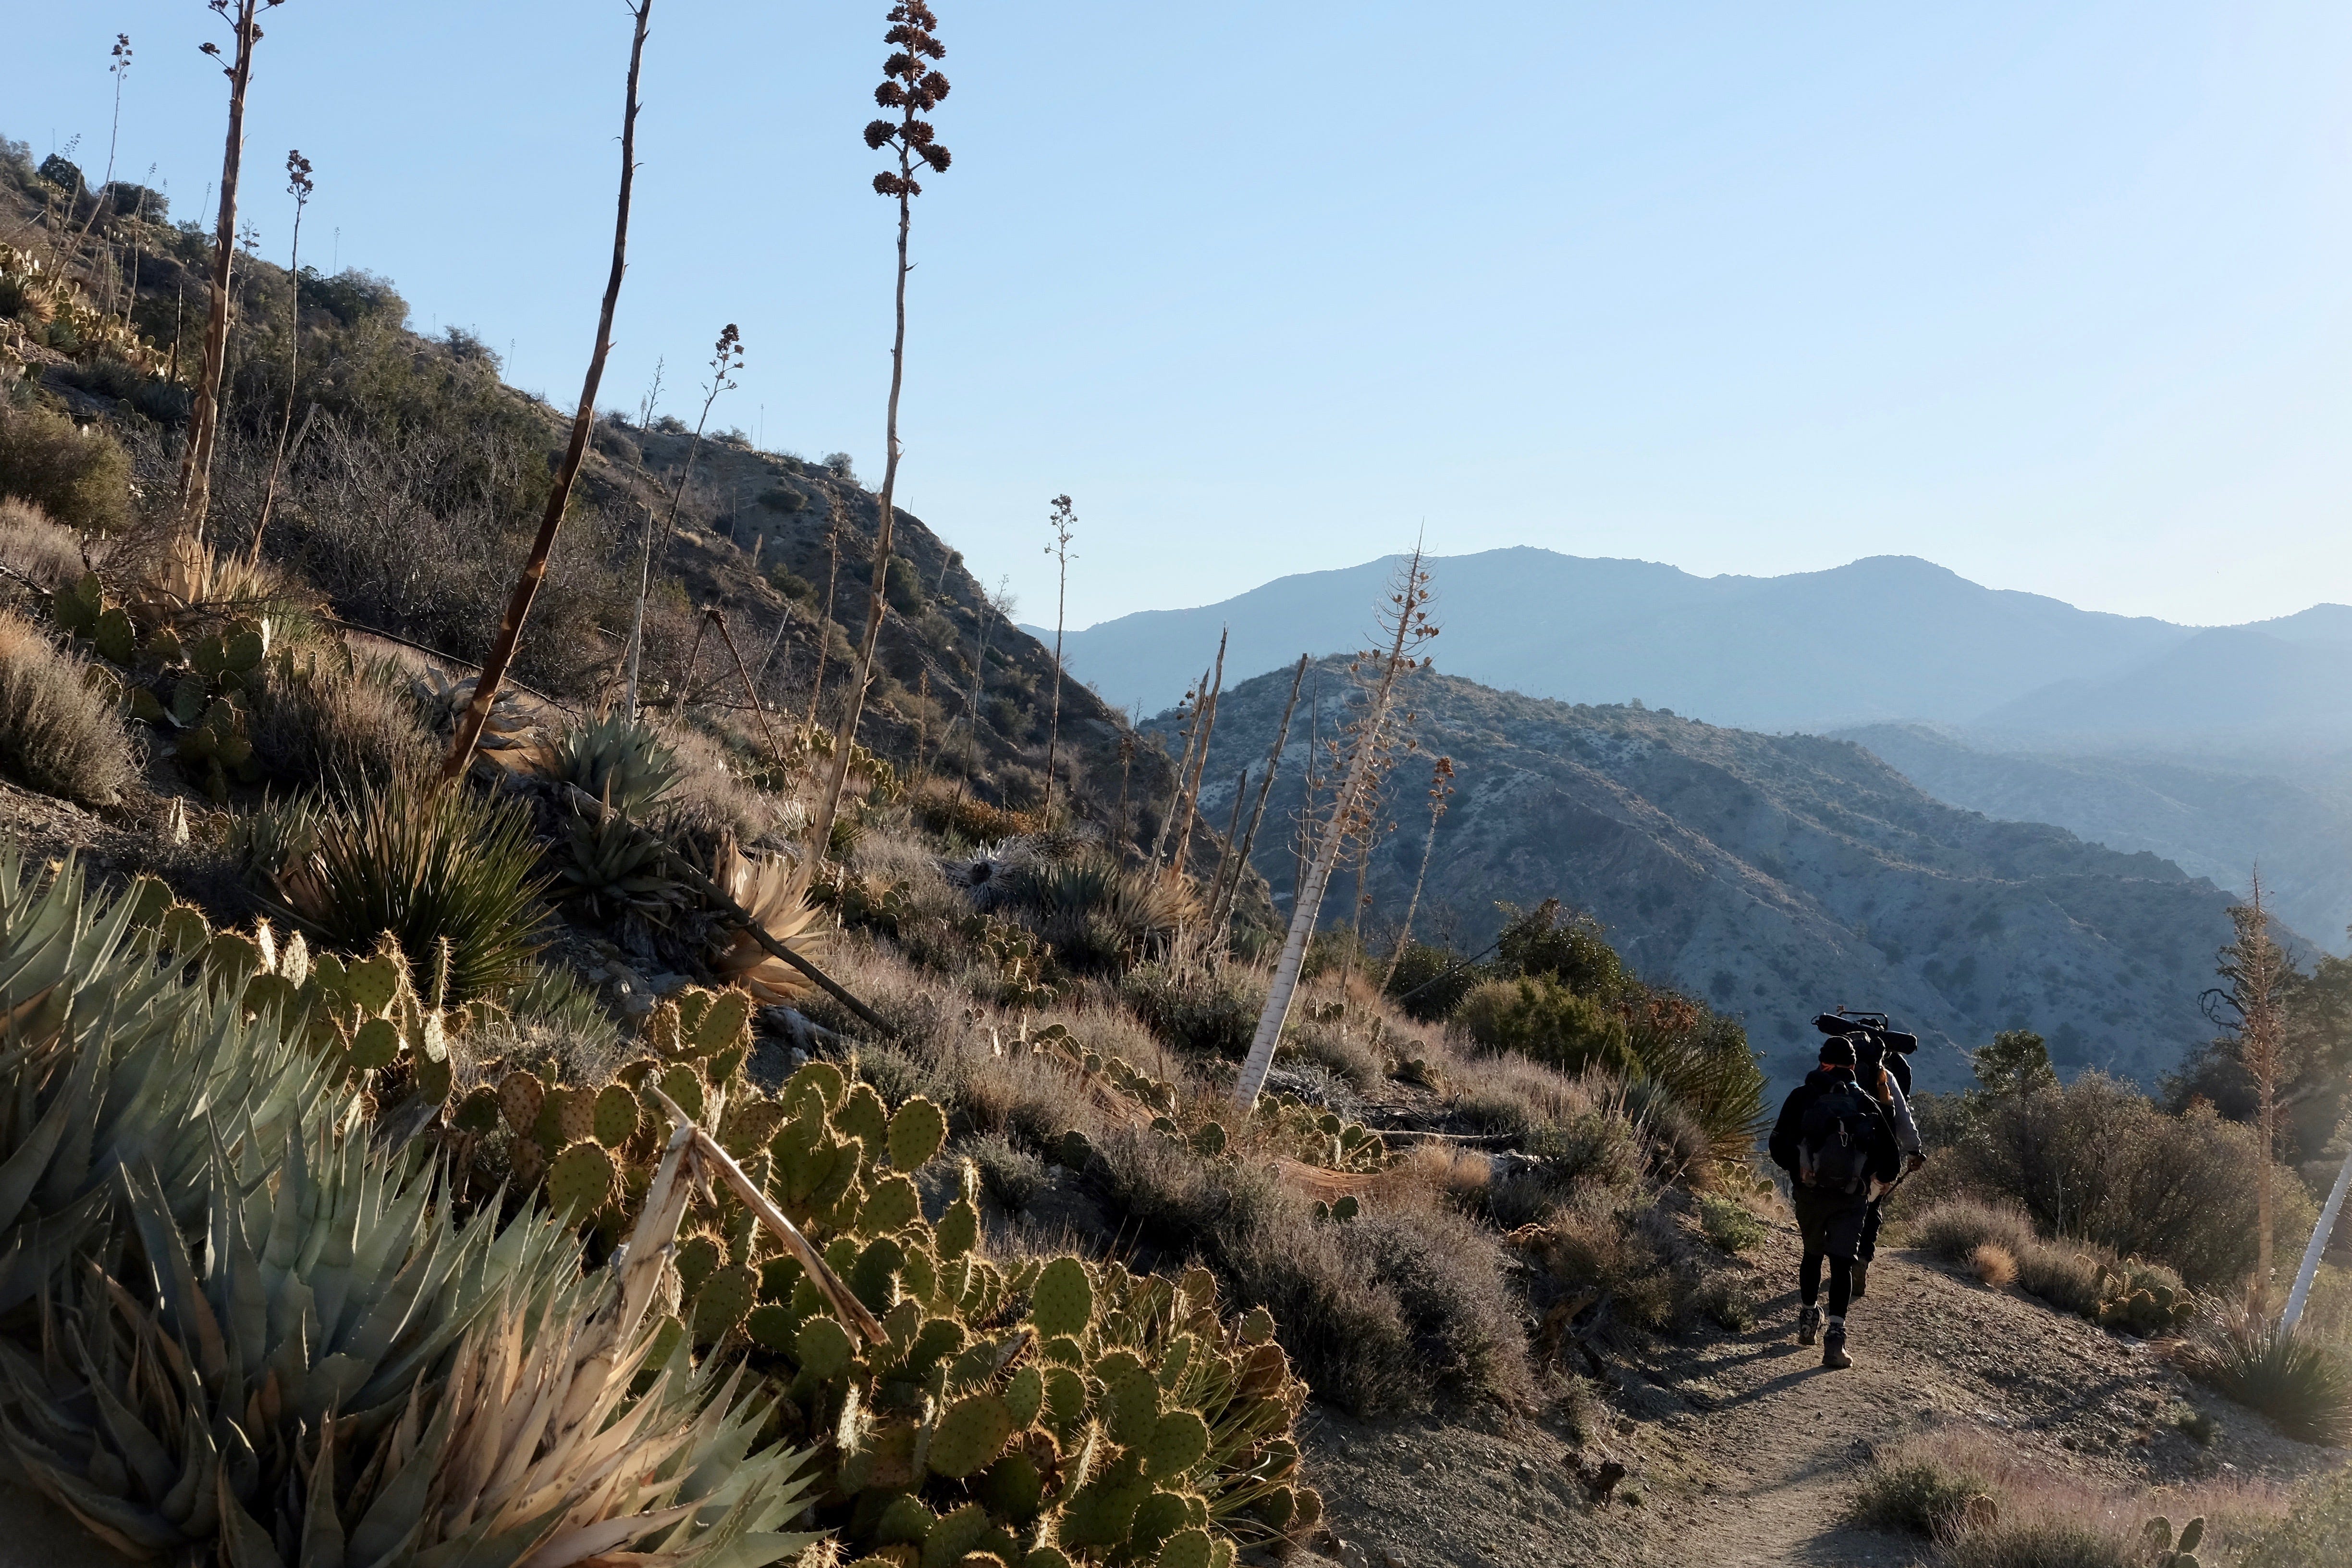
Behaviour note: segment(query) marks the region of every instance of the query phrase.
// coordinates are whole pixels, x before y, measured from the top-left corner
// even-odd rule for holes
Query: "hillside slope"
[[[2054,824],[2095,843],[2124,851],[2149,850],[2242,895],[2256,866],[2282,919],[2331,952],[2343,952],[2352,915],[2352,804],[2295,780],[2124,757],[1976,749],[1956,732],[1927,726],[1878,725],[1839,731],[1839,737],[1863,745],[1935,798],[1993,817]]]
[[[1843,741],[1720,729],[1638,708],[1569,706],[1494,690],[1458,677],[1421,673],[1405,693],[1418,750],[1391,776],[1384,817],[1399,824],[1374,852],[1367,879],[1372,930],[1401,913],[1422,853],[1430,755],[1453,757],[1461,790],[1439,828],[1418,931],[1475,950],[1497,929],[1496,900],[1529,905],[1551,896],[1594,912],[1634,965],[1742,1015],[1777,1078],[1792,1077],[1808,1060],[1812,1013],[1840,1005],[1886,1008],[1922,1034],[1921,1080],[1935,1089],[1965,1080],[1963,1051],[2005,1027],[2039,1029],[2069,1072],[2097,1065],[2149,1082],[2210,1031],[2195,1003],[2228,929],[2228,894],[2150,853],[2122,855],[2050,826],[1999,822],[1934,801],[1863,748]],[[1324,660],[1290,736],[1273,821],[1254,858],[1282,901],[1295,884],[1295,858],[1282,826],[1296,812],[1312,731],[1328,741],[1357,699],[1341,660]],[[1286,673],[1250,679],[1224,695],[1208,763],[1202,811],[1222,824],[1244,763],[1263,767],[1290,682]],[[1347,918],[1351,876],[1325,900],[1325,921]]]

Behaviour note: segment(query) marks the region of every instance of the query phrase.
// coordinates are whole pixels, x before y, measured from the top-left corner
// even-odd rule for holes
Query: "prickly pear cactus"
[[[184,770],[217,801],[226,800],[230,782],[257,783],[262,774],[253,753],[247,709],[250,692],[272,657],[274,625],[268,616],[175,622],[161,601],[129,606],[111,603],[94,573],[52,595],[51,608],[59,626],[126,675],[121,686],[130,716],[161,731]]]
[[[2168,1519],[2159,1516],[2149,1520],[2142,1531],[2147,1553],[2146,1560],[2153,1568],[2200,1568],[2194,1550],[2201,1542],[2205,1521],[2201,1515],[2192,1519],[2182,1527],[2176,1541]]]
[[[812,1429],[835,1435],[837,1526],[853,1548],[891,1563],[968,1563],[975,1553],[1009,1564],[1182,1562],[1230,1565],[1236,1545],[1307,1531],[1320,1519],[1320,1499],[1299,1484],[1293,1426],[1307,1395],[1262,1314],[1230,1324],[1219,1316],[1213,1276],[1198,1269],[1179,1284],[1067,1257],[1002,1267],[980,1257],[976,1173],[966,1166],[956,1195],[936,1224],[922,1218],[911,1178],[938,1154],[947,1129],[935,1106],[917,1099],[888,1114],[872,1090],[822,1061],[803,1068],[779,1096],[787,1111],[766,1147],[770,1193],[884,1326],[884,1340],[866,1344],[824,1310],[822,1295],[793,1263],[772,1261],[759,1268],[760,1299],[743,1317],[743,1348],[788,1384]]]
[[[2127,1262],[2118,1270],[2100,1264],[2095,1273],[2099,1297],[2095,1318],[2102,1327],[2150,1340],[2181,1332],[2196,1316],[2195,1298],[2168,1271]]]

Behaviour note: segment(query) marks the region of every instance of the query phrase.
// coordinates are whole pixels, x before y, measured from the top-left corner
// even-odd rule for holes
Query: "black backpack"
[[[1800,1132],[1800,1178],[1805,1184],[1850,1194],[1857,1191],[1871,1173],[1877,1126],[1875,1106],[1856,1082],[1843,1079],[1829,1084],[1804,1111]]]

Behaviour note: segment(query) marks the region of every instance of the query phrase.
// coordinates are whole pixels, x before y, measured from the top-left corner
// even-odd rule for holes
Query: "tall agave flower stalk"
[[[620,174],[613,254],[594,343],[567,445],[558,464],[538,533],[510,595],[478,683],[461,715],[440,775],[445,785],[465,776],[519,643],[522,628],[544,574],[595,419],[595,399],[612,342],[612,328],[625,268],[627,234],[635,171],[635,132],[640,106],[638,86],[652,0],[637,0],[629,8],[635,24],[625,96]]]
[[[1385,994],[1410,943],[1412,927],[1432,858],[1436,832],[1454,790],[1454,767],[1450,756],[1441,756],[1436,760],[1428,794],[1430,819],[1423,852],[1394,949],[1381,979],[1379,990]]]
[[[1196,813],[1200,790],[1208,758],[1222,690],[1222,677],[1230,628],[1223,629],[1212,677],[1195,721],[1200,733],[1189,781],[1181,780],[1182,798],[1168,875],[1181,882],[1187,874],[1192,827]]]
[[[1251,851],[1266,810],[1276,779],[1279,774],[1295,711],[1310,658],[1302,654],[1270,753],[1265,772],[1245,830],[1234,854],[1234,873],[1228,887],[1220,889],[1213,900],[1210,920],[1212,931],[1224,931],[1241,887],[1247,875]]]
[[[201,369],[182,458],[177,493],[185,528],[201,538],[209,505],[210,473],[217,435],[220,394],[228,346],[233,259],[236,247],[237,196],[244,137],[244,118],[255,48],[263,35],[257,20],[259,13],[282,4],[284,0],[207,0],[210,9],[231,21],[234,48],[222,68],[230,83],[229,112],[208,297],[207,324]],[[223,51],[209,40],[199,47],[217,59]]]
[[[888,10],[886,41],[891,47],[875,98],[878,106],[898,116],[870,121],[863,135],[869,149],[895,152],[898,168],[875,174],[874,190],[898,204],[895,332],[886,422],[885,471],[877,500],[877,522],[867,615],[830,773],[808,833],[810,868],[824,856],[848,773],[885,611],[893,545],[895,489],[901,456],[898,427],[904,374],[911,203],[921,192],[918,170],[945,173],[952,159],[926,117],[950,94],[950,83],[935,65],[946,53],[937,36],[938,18],[924,0],[906,0]]]
[[[300,317],[299,229],[304,212],[315,188],[311,162],[296,150],[289,150],[287,162],[288,191],[296,201],[289,268],[289,295],[288,387],[279,434],[248,554],[249,561],[258,563],[293,429],[293,414],[299,379]]]
[[[1045,549],[1057,562],[1057,606],[1054,656],[1054,674],[1049,721],[1049,738],[1045,771],[1045,816],[1051,819],[1058,742],[1058,726],[1063,671],[1064,629],[1066,608],[1066,581],[1075,520],[1072,499],[1066,494],[1055,497],[1050,522],[1055,540]]]
[[[1270,983],[1267,1000],[1232,1096],[1234,1103],[1244,1110],[1254,1107],[1265,1078],[1296,989],[1307,944],[1316,924],[1325,887],[1349,836],[1360,828],[1382,752],[1385,732],[1400,679],[1420,662],[1412,652],[1438,633],[1429,616],[1429,578],[1419,544],[1397,575],[1381,622],[1387,648],[1366,657],[1378,662],[1365,710],[1355,728],[1339,792],[1320,833],[1315,856],[1298,891],[1287,935]]]

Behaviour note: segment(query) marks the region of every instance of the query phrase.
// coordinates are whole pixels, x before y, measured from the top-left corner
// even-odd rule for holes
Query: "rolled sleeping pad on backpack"
[[[1838,1037],[1866,1031],[1869,1026],[1857,1020],[1839,1015],[1826,1013],[1816,1016],[1812,1021],[1815,1027],[1824,1036]]]
[[[1917,1050],[1919,1042],[1916,1034],[1885,1029],[1878,1031],[1889,1050],[1906,1055],[1913,1054]]]

